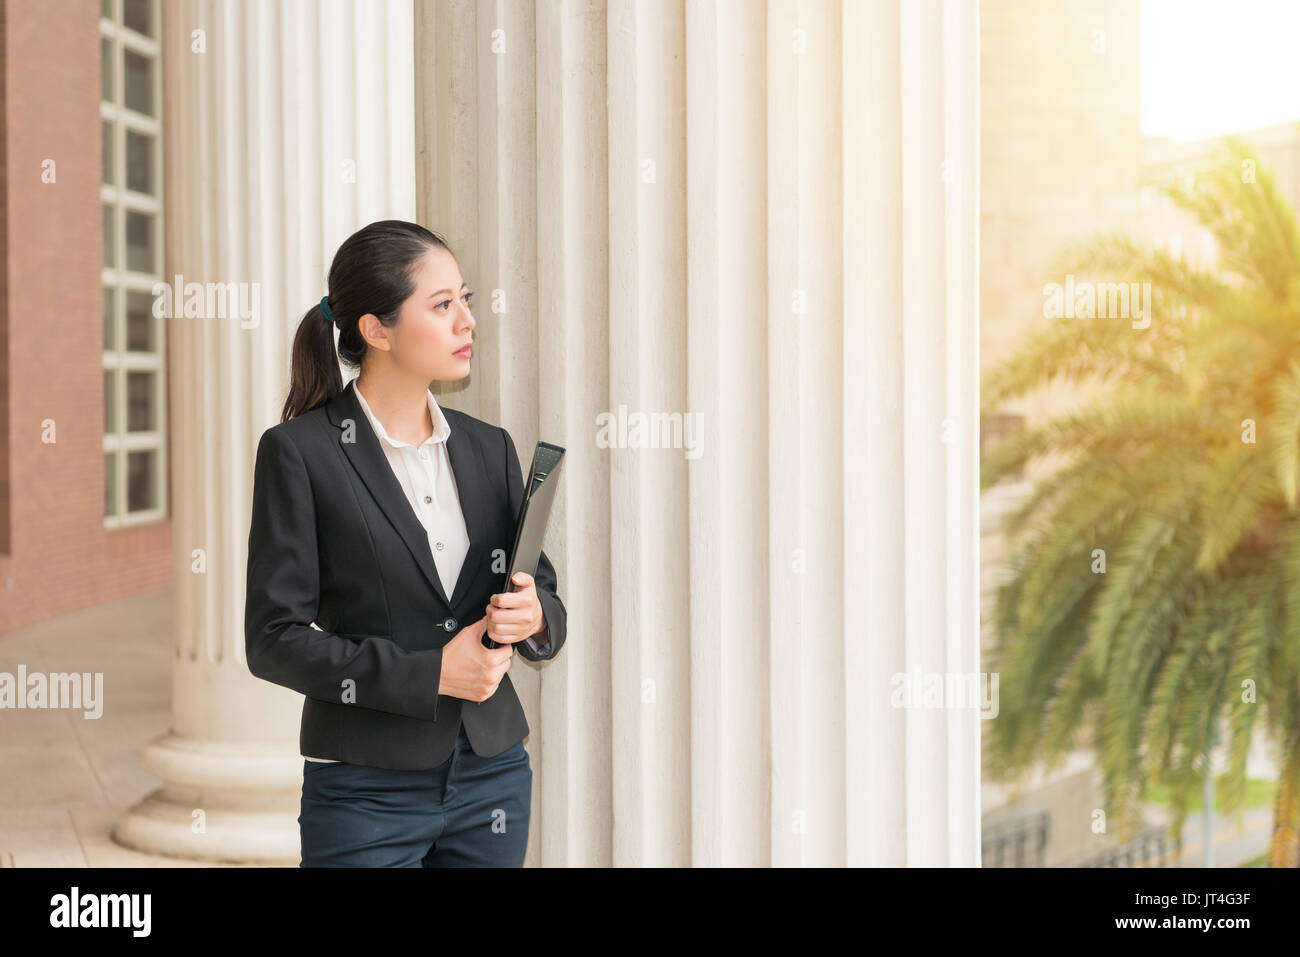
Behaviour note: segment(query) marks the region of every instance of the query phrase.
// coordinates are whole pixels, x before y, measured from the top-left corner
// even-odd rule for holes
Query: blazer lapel
[[[490,495],[486,484],[488,472],[477,444],[472,440],[463,424],[450,422],[454,416],[449,416],[450,433],[447,442],[447,448],[470,543],[448,606],[455,609],[474,578],[474,572],[481,554],[488,544],[486,540]]]
[[[426,578],[444,604],[452,610],[473,576],[471,569],[481,549],[486,517],[483,513],[486,500],[483,485],[485,473],[479,453],[463,428],[453,427],[447,441],[449,454],[471,545],[450,599],[440,579],[429,545],[427,533],[408,501],[355,395],[355,379],[326,405],[329,420],[340,429],[340,446],[380,508],[402,538]]]

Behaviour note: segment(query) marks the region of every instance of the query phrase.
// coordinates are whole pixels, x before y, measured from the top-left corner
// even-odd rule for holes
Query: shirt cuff
[[[538,654],[544,655],[548,653],[550,648],[549,626],[545,626],[543,630],[534,636],[530,636],[524,639],[531,650]]]

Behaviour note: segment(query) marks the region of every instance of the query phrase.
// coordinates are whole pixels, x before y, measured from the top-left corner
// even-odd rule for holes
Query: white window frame
[[[143,292],[153,301],[153,285],[163,278],[163,162],[161,123],[162,103],[162,6],[158,0],[149,0],[155,38],[146,38],[122,25],[123,0],[110,0],[114,18],[100,17],[100,37],[113,45],[112,103],[101,92],[100,121],[112,124],[112,142],[103,145],[111,151],[114,183],[101,184],[101,205],[113,208],[114,267],[102,267],[102,290],[112,297],[113,349],[103,350],[103,369],[116,371],[114,432],[103,434],[103,454],[115,453],[115,475],[104,479],[117,489],[112,512],[104,517],[106,528],[118,528],[159,521],[167,518],[168,486],[166,324],[151,312],[153,352],[126,352],[126,304],[128,291]],[[124,107],[124,50],[129,50],[154,61],[152,100],[156,116],[149,117]],[[154,372],[156,421],[151,431],[127,432],[127,373],[138,370]],[[154,149],[153,168],[155,195],[136,193],[126,187],[126,131],[130,129],[151,137]],[[153,218],[155,262],[149,273],[126,269],[126,211],[146,213]],[[154,482],[157,506],[128,513],[127,454],[137,450],[154,450]]]

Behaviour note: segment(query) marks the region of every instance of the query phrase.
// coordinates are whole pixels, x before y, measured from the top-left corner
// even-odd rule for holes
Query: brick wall
[[[0,40],[3,44],[0,115],[0,326],[6,345],[0,377],[0,483],[9,478],[0,518],[9,535],[0,545],[0,633],[79,608],[162,587],[171,581],[171,530],[169,521],[109,532],[102,523],[104,502],[101,265],[103,260],[101,216],[99,0],[0,0]],[[55,183],[42,182],[43,163],[54,161]],[[44,441],[52,422],[55,442]]]

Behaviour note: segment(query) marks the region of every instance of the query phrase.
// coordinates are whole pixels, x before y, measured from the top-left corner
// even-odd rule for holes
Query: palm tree
[[[1057,380],[1099,385],[1095,401],[1003,440],[982,461],[981,485],[987,489],[1041,456],[1064,463],[1036,485],[1004,526],[1012,547],[1008,580],[996,591],[993,667],[1000,675],[1000,713],[989,729],[990,771],[1011,778],[1039,762],[1057,763],[1084,728],[1093,731],[1109,819],[1128,834],[1137,822],[1136,802],[1149,784],[1169,786],[1177,853],[1188,806],[1215,740],[1226,744],[1227,767],[1219,782],[1229,812],[1242,806],[1248,746],[1258,726],[1284,747],[1270,852],[1271,866],[1300,866],[1300,389],[1300,237],[1295,214],[1248,145],[1229,137],[1220,159],[1189,182],[1166,183],[1160,189],[1216,237],[1220,262],[1212,273],[1117,235],[1084,242],[1065,256],[1074,273],[1151,286],[1149,328],[1123,318],[1060,318],[1029,339],[1018,353],[985,377],[982,405],[985,417],[1005,401]]]

